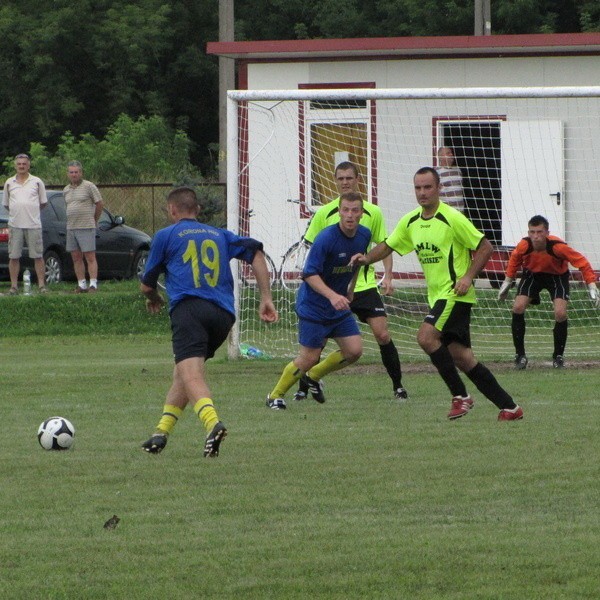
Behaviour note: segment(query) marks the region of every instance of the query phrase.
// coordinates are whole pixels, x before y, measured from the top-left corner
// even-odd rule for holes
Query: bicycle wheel
[[[284,255],[280,272],[280,277],[283,287],[291,291],[296,291],[302,282],[302,273],[307,253],[310,247],[304,240],[301,240],[290,247]]]
[[[240,276],[242,285],[247,287],[256,285],[256,279],[250,265],[246,263],[240,262]],[[268,254],[264,253],[269,273],[271,288],[276,282],[278,277],[277,270],[274,262]]]

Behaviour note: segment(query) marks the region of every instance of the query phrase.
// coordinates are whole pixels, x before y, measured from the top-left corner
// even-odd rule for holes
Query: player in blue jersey
[[[254,272],[260,292],[259,318],[267,323],[279,319],[271,298],[269,273],[260,242],[253,239],[238,236],[229,231],[198,222],[199,204],[194,190],[185,186],[172,190],[167,198],[167,210],[173,225],[159,231],[153,240],[141,286],[149,312],[158,314],[165,302],[156,289],[158,277],[164,273],[168,297],[175,365],[172,384],[167,394],[162,416],[153,435],[141,445],[146,452],[159,453],[165,448],[168,436],[189,403],[207,431],[204,449],[204,457],[217,457],[221,443],[228,432],[215,411],[210,390],[204,380],[205,361],[211,358],[226,339],[235,320],[233,288],[234,282],[229,263],[234,258],[250,263]]]
[[[358,326],[350,307],[354,285],[358,271],[349,266],[349,260],[356,253],[365,252],[371,240],[371,231],[360,224],[363,209],[361,195],[355,192],[343,193],[340,200],[340,222],[327,227],[317,235],[308,255],[303,271],[303,282],[298,292],[296,303],[296,312],[299,318],[299,355],[285,367],[279,380],[267,398],[266,405],[275,410],[286,409],[284,394],[303,376],[313,397],[319,402],[325,402],[321,380],[325,375],[357,361],[362,354],[362,340]],[[319,363],[321,351],[326,340],[332,338],[340,347]]]
[[[402,255],[415,251],[424,273],[428,294],[429,312],[418,330],[417,341],[426,353],[453,395],[449,419],[457,419],[467,414],[475,404],[458,372],[457,367],[474,383],[478,390],[500,409],[497,420],[504,421],[523,419],[523,411],[484,364],[477,360],[471,347],[470,328],[471,306],[477,302],[473,280],[487,262],[492,253],[492,245],[462,213],[440,201],[440,177],[432,167],[422,167],[414,175],[414,188],[419,207],[403,216],[390,236],[364,256],[352,257],[352,264],[367,265],[380,260],[394,251]]]
[[[361,322],[366,323],[372,331],[378,346],[383,364],[391,380],[394,397],[402,401],[408,399],[408,393],[402,384],[402,374],[400,357],[389,331],[388,320],[383,300],[379,292],[379,285],[375,275],[375,269],[372,265],[361,270],[357,279],[351,309]],[[313,216],[303,238],[308,244],[312,244],[317,234],[326,227],[339,221],[339,204],[340,200],[339,196],[320,207]],[[377,205],[363,201],[363,213],[360,223],[371,231],[371,243],[374,245],[383,241],[387,236],[383,213]],[[357,166],[353,162],[345,161],[337,165],[334,174],[336,186],[339,194],[359,191],[360,177]],[[393,293],[392,277],[393,259],[391,255],[383,260],[384,275],[381,285],[381,290],[386,296]],[[308,395],[308,390],[301,378],[294,400],[303,400]]]

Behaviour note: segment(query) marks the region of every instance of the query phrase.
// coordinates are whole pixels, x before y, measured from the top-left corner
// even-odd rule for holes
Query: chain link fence
[[[120,215],[124,217],[127,225],[141,230],[151,235],[160,229],[171,224],[167,215],[165,199],[168,193],[175,186],[167,183],[150,183],[146,184],[98,184],[106,208],[114,215]],[[197,193],[201,207],[199,219],[204,222],[221,227],[226,226],[226,184],[212,183],[193,186]],[[50,185],[49,189],[64,189]]]

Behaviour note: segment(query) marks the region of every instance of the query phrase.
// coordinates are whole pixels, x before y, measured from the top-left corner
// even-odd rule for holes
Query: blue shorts
[[[361,334],[357,323],[353,315],[349,315],[337,321],[322,323],[299,318],[299,323],[298,327],[299,333],[299,341],[300,345],[310,348],[322,348],[325,344],[327,339],[349,337]]]

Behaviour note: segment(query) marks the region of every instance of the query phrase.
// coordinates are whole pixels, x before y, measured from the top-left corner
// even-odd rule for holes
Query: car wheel
[[[148,256],[148,252],[146,250],[142,250],[137,253],[134,258],[132,266],[132,276],[137,278],[139,280],[144,273]]]
[[[49,251],[44,255],[45,273],[45,278],[46,284],[55,284],[60,283],[63,279],[63,265],[60,257],[55,251]]]

